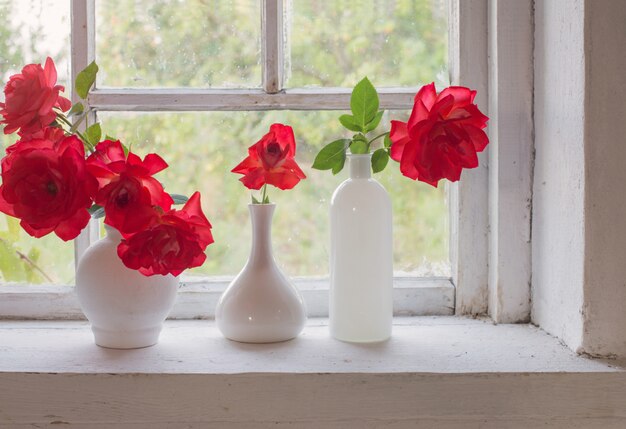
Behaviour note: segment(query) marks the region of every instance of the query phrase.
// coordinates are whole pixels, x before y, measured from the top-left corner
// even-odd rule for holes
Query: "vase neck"
[[[372,174],[371,169],[371,154],[348,154],[350,177],[352,179],[367,179],[371,178]]]
[[[118,230],[111,226],[104,224],[104,230],[105,228],[107,238],[117,242],[121,241],[122,237],[121,233]]]
[[[268,261],[273,261],[271,234],[272,219],[275,208],[275,204],[249,204],[249,209],[251,217],[252,229],[252,246],[249,261],[250,264],[255,264],[264,263]]]

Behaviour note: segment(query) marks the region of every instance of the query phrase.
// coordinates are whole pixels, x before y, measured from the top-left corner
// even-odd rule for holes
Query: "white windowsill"
[[[449,427],[474,427],[493,420],[481,427],[530,427],[552,421],[570,427],[626,427],[626,371],[611,362],[588,359],[575,354],[538,328],[528,325],[494,325],[488,321],[448,317],[397,318],[392,338],[384,343],[364,345],[343,343],[330,338],[325,319],[311,319],[301,336],[290,342],[262,345],[243,344],[224,340],[211,320],[167,321],[159,345],[143,349],[123,351],[96,347],[86,321],[0,321],[0,425],[10,423],[17,427],[64,422],[85,427],[147,428],[183,424],[187,427],[263,427],[289,423],[302,427],[432,427],[443,422]]]
[[[4,284],[0,292],[0,318],[11,319],[54,319],[79,320],[84,318],[74,286],[59,285],[40,285]],[[455,287],[449,277],[426,277],[396,276],[394,280],[393,298],[394,302],[394,314],[403,317],[414,316],[453,315],[454,311]],[[232,279],[216,277],[208,278],[190,277],[182,280],[175,305],[169,315],[170,319],[210,319],[214,317],[214,311],[220,297]],[[310,317],[328,317],[328,278],[297,277],[292,280],[302,294]]]

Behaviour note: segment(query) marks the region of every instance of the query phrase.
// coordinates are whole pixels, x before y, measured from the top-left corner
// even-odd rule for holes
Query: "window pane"
[[[44,63],[46,56],[51,56],[56,63],[59,83],[68,87],[70,42],[70,2],[54,0],[0,0],[0,76],[3,82],[7,81],[10,75],[19,72],[24,65],[30,63]],[[38,239],[32,238],[19,227],[19,220],[0,214],[0,283],[12,282],[29,283],[54,283],[69,284],[74,282],[74,272],[73,243],[65,243],[53,235]],[[18,140],[15,134],[7,136],[0,132],[0,150],[3,155],[5,147]],[[0,92],[0,100],[4,100],[4,94]]]
[[[286,0],[285,29],[288,38],[286,66],[287,86],[336,86],[351,87],[364,76],[368,76],[375,86],[414,86],[436,80],[438,75],[446,76],[447,72],[447,35],[448,29],[447,8],[448,0],[340,0],[325,2],[313,0]]]
[[[270,197],[277,205],[273,227],[274,250],[277,260],[291,276],[327,275],[329,254],[328,205],[333,191],[346,176],[346,170],[338,176],[310,169],[315,154],[322,146],[338,136],[338,112],[271,111],[267,112],[153,113],[127,113],[103,112],[98,115],[105,131],[132,145],[132,149],[143,156],[150,151],[158,151],[171,166],[158,176],[169,192],[189,194],[199,189],[203,196],[203,207],[214,227],[215,244],[208,247],[208,259],[203,267],[193,270],[195,274],[234,275],[244,266],[250,247],[250,231],[248,209],[250,193],[230,171],[247,153],[247,147],[256,142],[274,122],[289,124],[294,128],[298,146],[297,158],[308,177],[292,190],[283,192],[271,187]],[[445,191],[401,177],[396,165],[390,165],[379,178],[391,195],[394,208],[394,270],[422,275],[449,275],[448,248],[448,220]],[[396,118],[407,118],[408,112],[393,113]],[[382,121],[388,125],[388,117]]]
[[[261,80],[260,53],[260,8],[258,0],[222,0],[218,1],[188,0],[97,0],[96,5],[96,57],[101,69],[98,86],[114,87],[121,86],[144,87],[251,87],[260,86]]]
[[[59,85],[64,85],[69,89],[67,84],[69,76],[70,42],[70,2],[54,0],[0,0],[0,56],[0,77],[5,83],[9,76],[20,71],[25,64],[32,63],[44,63],[47,56],[52,57],[57,67]],[[1,93],[0,100],[5,96]]]

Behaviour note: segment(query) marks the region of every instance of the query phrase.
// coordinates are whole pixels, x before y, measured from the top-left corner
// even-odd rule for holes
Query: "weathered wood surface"
[[[53,285],[3,285],[0,303],[0,319],[84,319],[74,287]],[[394,280],[394,313],[399,316],[438,315],[452,315],[454,311],[454,298],[455,290],[449,278],[424,278],[398,277]],[[176,303],[170,315],[171,319],[213,319],[218,299],[230,282],[230,278],[191,278],[182,280]],[[328,317],[328,278],[295,278],[294,282],[301,292],[305,301],[309,317]]]
[[[154,347],[127,351],[105,349],[94,346],[87,322],[4,321],[0,323],[0,428],[52,427],[109,428],[239,428],[292,427],[315,428],[529,428],[533,427],[576,428],[626,428],[626,372],[607,363],[579,357],[539,329],[528,325],[494,325],[487,321],[445,317],[397,318],[392,339],[384,343],[365,345],[348,344],[330,339],[325,321],[313,318],[298,339],[284,343],[264,345],[240,344],[223,339],[210,321],[167,321],[160,343]]]

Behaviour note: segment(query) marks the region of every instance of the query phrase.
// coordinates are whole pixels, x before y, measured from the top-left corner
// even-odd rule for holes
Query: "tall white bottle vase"
[[[362,155],[348,155],[350,177],[335,190],[330,204],[331,234],[330,282],[330,334],[337,339],[350,342],[375,342],[387,340],[391,336],[393,309],[392,297],[393,279],[392,232],[392,208],[388,193],[380,183],[371,177],[371,153]]]
[[[296,337],[303,329],[306,319],[305,305],[300,293],[278,267],[273,257],[271,237],[271,223],[276,204],[250,204],[249,208],[252,222],[252,249],[248,260],[243,269],[230,284],[219,300],[216,311],[216,325],[225,337],[232,340],[249,343],[267,343],[285,341]]]

